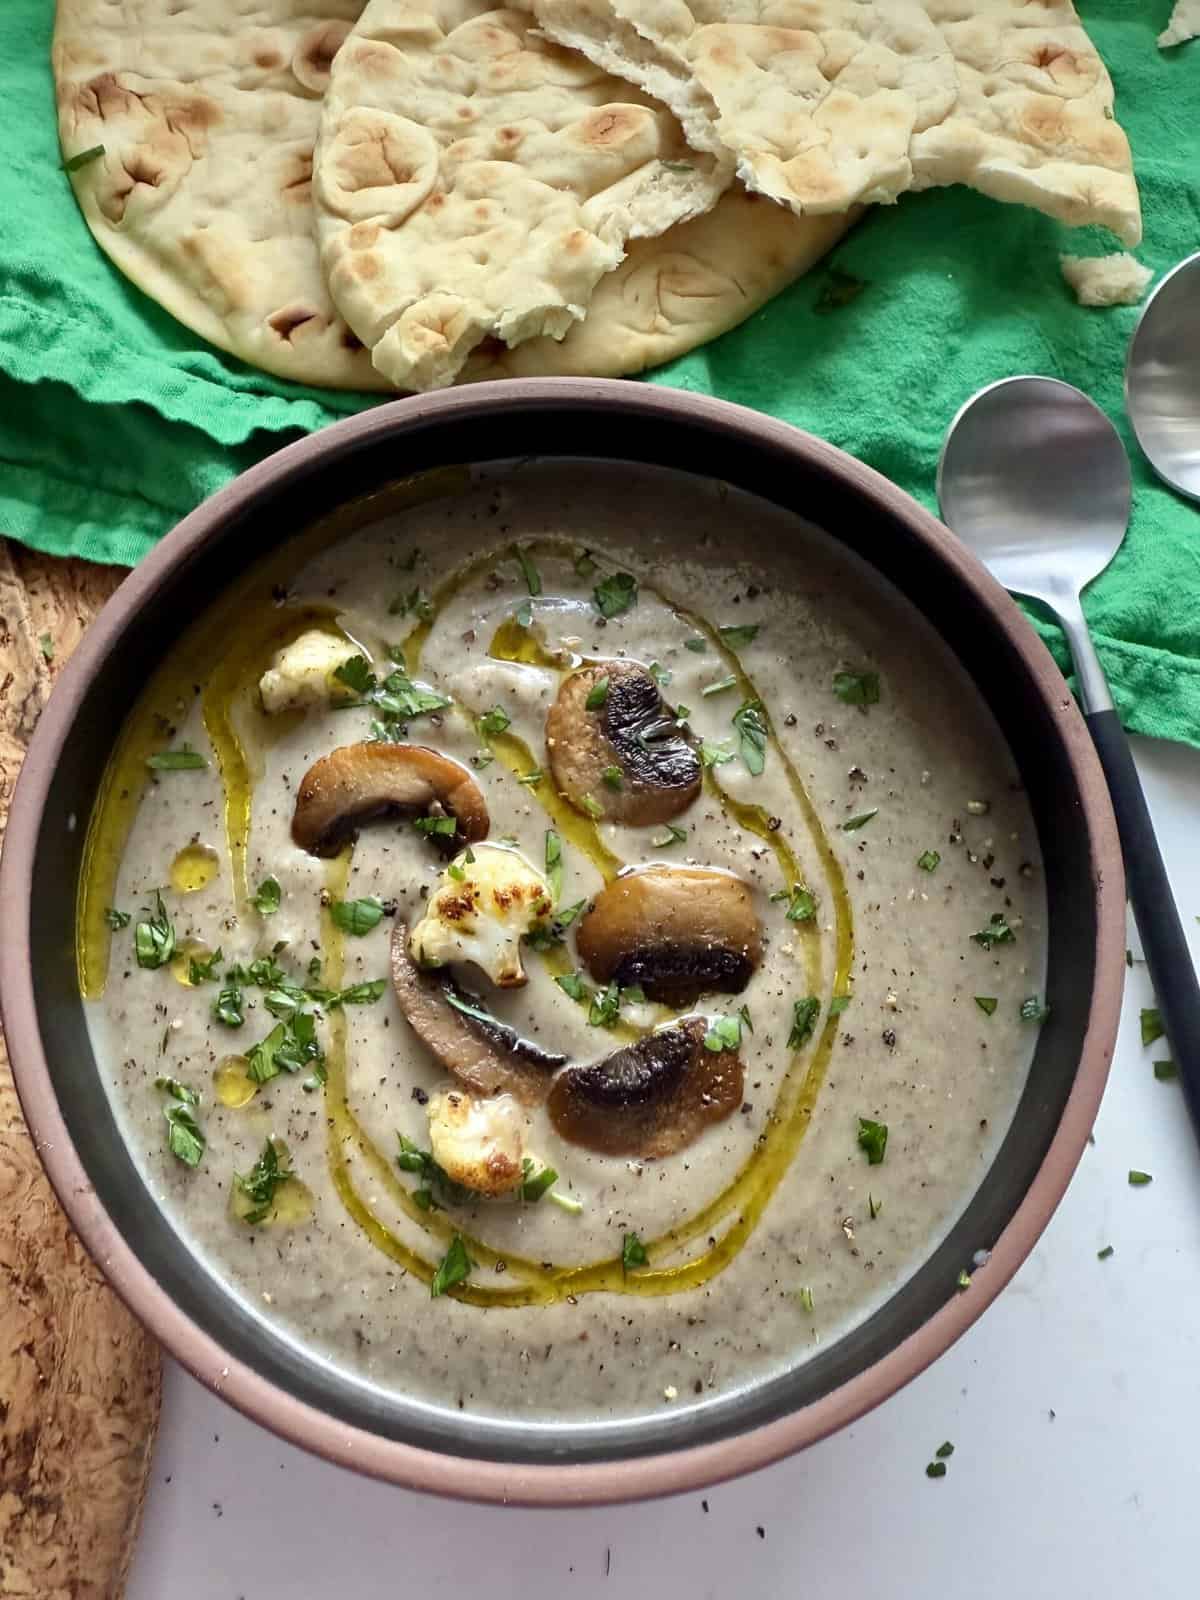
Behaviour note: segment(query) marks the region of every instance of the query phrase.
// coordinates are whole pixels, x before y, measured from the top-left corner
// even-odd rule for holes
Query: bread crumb
[[[1200,0],[1176,0],[1176,4],[1167,27],[1158,37],[1157,43],[1161,50],[1200,36]]]
[[[1081,257],[1064,254],[1060,258],[1063,275],[1081,305],[1099,307],[1137,304],[1143,296],[1153,276],[1152,270],[1142,265],[1130,254],[1123,252],[1101,257]]]

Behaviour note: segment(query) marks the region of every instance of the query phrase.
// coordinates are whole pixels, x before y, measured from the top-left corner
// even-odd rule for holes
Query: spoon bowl
[[[1043,601],[1059,611],[1109,564],[1121,544],[1131,512],[1132,484],[1128,459],[1110,421],[1085,394],[1058,379],[1018,375],[982,389],[961,408],[951,424],[938,466],[937,491],[945,521],[1009,590]]]
[[[1199,251],[1183,261],[1164,277],[1144,306],[1128,351],[1125,376],[1126,406],[1140,446],[1159,478],[1183,495],[1200,503],[1200,255]]]

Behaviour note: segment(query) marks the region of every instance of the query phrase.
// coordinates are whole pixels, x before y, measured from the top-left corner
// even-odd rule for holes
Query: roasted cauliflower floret
[[[263,708],[269,714],[328,705],[339,698],[347,698],[351,691],[339,687],[332,675],[337,668],[353,657],[362,653],[359,647],[344,637],[312,628],[275,653],[270,668],[261,676],[259,687]]]
[[[494,1196],[509,1194],[523,1179],[524,1125],[518,1102],[508,1093],[478,1099],[459,1087],[436,1092],[427,1103],[432,1156],[451,1180],[481,1195]]]
[[[520,939],[550,921],[554,901],[546,878],[515,849],[483,842],[463,851],[450,864],[410,936],[410,952],[419,966],[437,966],[455,962],[468,962],[478,966],[497,987],[518,987],[528,981],[521,962]]]

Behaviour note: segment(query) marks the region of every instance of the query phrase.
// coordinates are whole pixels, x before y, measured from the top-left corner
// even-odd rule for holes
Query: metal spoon
[[[1080,593],[1109,564],[1124,538],[1131,506],[1131,473],[1126,453],[1110,421],[1089,398],[1068,384],[1048,378],[1023,375],[982,388],[959,411],[950,426],[938,466],[937,487],[943,518],[1007,589],[1045,603],[1059,619],[1072,654],[1080,702],[1109,784],[1127,869],[1128,888],[1165,1029],[1195,1124],[1200,1132],[1200,990],[1133,759],[1084,618]]]
[[[1128,351],[1125,378],[1126,405],[1139,444],[1158,476],[1184,496],[1200,502],[1200,252],[1186,259],[1164,277],[1143,308]]]

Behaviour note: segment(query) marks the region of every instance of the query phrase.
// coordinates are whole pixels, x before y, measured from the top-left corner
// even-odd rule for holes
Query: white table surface
[[[627,1508],[551,1512],[469,1507],[403,1492],[319,1462],[249,1423],[168,1362],[163,1420],[128,1600],[373,1600],[484,1592],[490,1600],[576,1600],[631,1595],[869,1600],[1013,1600],[1182,1597],[1200,1594],[1196,1489],[1200,1422],[1200,1160],[1178,1083],[1156,1082],[1150,1062],[1166,1048],[1140,1046],[1138,1010],[1153,1003],[1144,967],[1129,971],[1119,1045],[1094,1139],[1057,1214],[1030,1259],[982,1320],[932,1369],[860,1423],[787,1462],[706,1493]],[[1200,752],[1140,740],[1136,754],[1188,934],[1200,959]],[[923,1469],[947,1438],[956,1446],[946,1478],[931,1482]],[[1131,1166],[1153,1173],[1153,1185],[1134,1190],[1126,1180]]]

